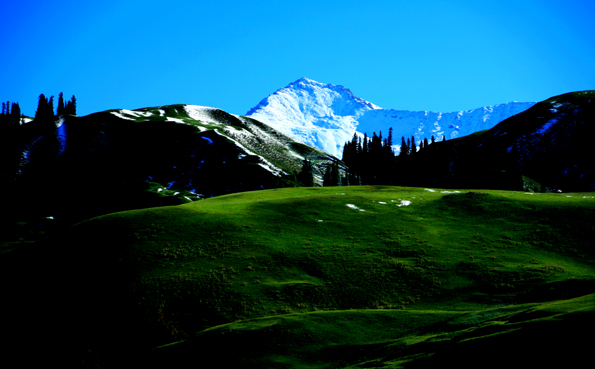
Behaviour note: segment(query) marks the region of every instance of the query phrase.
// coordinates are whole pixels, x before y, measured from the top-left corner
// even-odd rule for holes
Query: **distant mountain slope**
[[[488,129],[505,119],[521,112],[532,106],[532,102],[525,103],[513,102],[464,111],[447,113],[424,111],[417,112],[401,110],[383,109],[356,96],[345,87],[317,82],[306,78],[302,78],[277,91],[262,101],[248,112],[247,116],[260,120],[301,141],[324,150],[336,156],[341,157],[343,146],[357,132],[361,134],[367,133],[370,138],[374,132],[387,136],[389,128],[393,128],[394,143],[400,143],[400,138],[414,136],[417,142],[425,138],[429,141],[433,134],[437,140],[444,135],[448,139],[464,136],[480,130]]]
[[[581,91],[556,96],[536,104],[526,111],[505,120],[489,130],[455,140],[430,145],[411,158],[409,165],[420,169],[419,180],[445,187],[522,189],[517,187],[522,184],[521,176],[533,179],[542,185],[533,186],[535,190],[548,188],[552,190],[571,191],[595,191],[595,156],[590,141],[595,134],[595,91]]]

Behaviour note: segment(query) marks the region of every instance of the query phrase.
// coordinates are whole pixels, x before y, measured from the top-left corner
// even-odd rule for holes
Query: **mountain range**
[[[247,112],[246,116],[259,120],[300,141],[326,151],[334,156],[341,157],[344,143],[352,139],[355,132],[362,136],[366,133],[369,138],[375,133],[388,135],[389,127],[393,129],[392,135],[395,142],[402,137],[408,138],[414,136],[417,143],[425,139],[431,141],[431,136],[440,141],[444,135],[447,140],[468,135],[478,131],[489,129],[500,122],[533,106],[535,102],[511,102],[469,110],[445,113],[428,111],[415,111],[383,109],[354,95],[350,90],[340,85],[326,84],[306,78],[302,78],[273,93]],[[401,145],[394,145],[395,150],[399,151]]]

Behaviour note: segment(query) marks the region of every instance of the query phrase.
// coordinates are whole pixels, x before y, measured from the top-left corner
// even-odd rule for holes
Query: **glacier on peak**
[[[428,111],[415,111],[384,109],[355,95],[348,89],[340,85],[326,84],[306,78],[302,78],[274,92],[249,111],[246,116],[259,120],[288,135],[307,144],[317,147],[337,157],[342,157],[343,145],[355,135],[372,137],[374,133],[387,135],[389,128],[393,128],[393,143],[400,143],[400,137],[410,138],[414,136],[417,143],[425,139],[430,141],[432,136],[439,141],[444,135],[448,140],[491,128],[500,122],[533,106],[534,102],[512,102],[463,111],[445,113]],[[399,151],[399,146],[395,144],[395,149]]]

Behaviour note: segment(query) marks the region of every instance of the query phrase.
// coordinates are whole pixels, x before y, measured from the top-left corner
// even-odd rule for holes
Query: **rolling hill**
[[[347,187],[290,188],[229,194],[182,205],[120,212],[84,221],[45,241],[2,254],[2,278],[9,281],[4,315],[11,316],[12,348],[25,367],[41,357],[30,352],[44,353],[43,360],[89,368],[226,366],[240,368],[345,368],[349,367],[412,368],[451,363],[458,367],[495,367],[509,362],[571,365],[586,359],[588,339],[581,333],[593,327],[595,280],[594,228],[595,202],[591,193],[545,194],[499,191],[468,191],[379,186],[355,186]]]

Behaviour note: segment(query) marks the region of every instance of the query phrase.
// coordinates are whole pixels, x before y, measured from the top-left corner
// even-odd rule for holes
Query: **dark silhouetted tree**
[[[65,114],[65,105],[64,101],[63,94],[64,93],[60,92],[59,97],[57,109],[57,113],[56,115],[60,116],[64,114]]]
[[[314,186],[314,183],[312,167],[310,160],[305,159],[304,160],[301,171],[298,175],[298,179],[302,184],[303,185],[307,187],[311,187]]]
[[[399,155],[400,157],[404,157],[408,155],[409,153],[409,149],[406,141],[405,140],[404,136],[402,136],[402,140],[400,149],[400,153]]]

